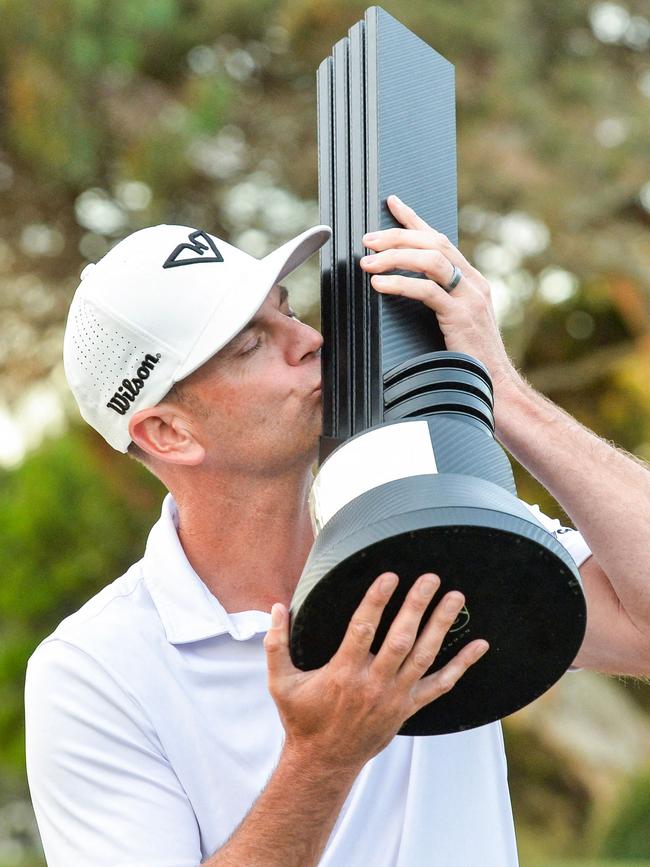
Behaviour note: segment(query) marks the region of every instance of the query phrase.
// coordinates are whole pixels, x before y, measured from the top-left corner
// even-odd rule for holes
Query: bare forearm
[[[641,627],[650,625],[650,547],[648,543],[648,530],[650,526],[650,471],[645,465],[598,437],[522,381],[513,379],[495,388],[496,436],[509,452],[541,482],[560,504],[584,536],[598,562],[607,574],[621,602],[631,618]]]
[[[359,770],[343,770],[326,769],[309,761],[308,757],[294,755],[285,750],[273,775],[245,818],[225,845],[205,863],[205,867],[313,867],[318,863],[341,808]]]

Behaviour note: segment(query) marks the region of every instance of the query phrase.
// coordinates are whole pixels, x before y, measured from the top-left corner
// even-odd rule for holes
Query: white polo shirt
[[[177,512],[171,496],[165,498],[161,518],[151,530],[143,559],[61,623],[54,633],[41,643],[29,661],[26,686],[27,769],[33,803],[49,867],[195,867],[221,847],[246,814],[275,769],[282,748],[283,729],[266,685],[266,664],[262,640],[270,624],[270,614],[258,610],[228,614],[189,565],[176,534]],[[423,738],[397,737],[362,769],[343,807],[320,863],[327,867],[512,867],[517,860],[501,729],[496,723],[458,734]],[[590,553],[581,536],[536,512],[580,564]]]

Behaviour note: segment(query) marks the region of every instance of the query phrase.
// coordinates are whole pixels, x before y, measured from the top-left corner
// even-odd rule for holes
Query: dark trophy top
[[[321,459],[344,440],[384,420],[384,378],[397,366],[424,353],[444,349],[444,342],[434,314],[424,310],[422,304],[403,298],[380,296],[370,285],[369,278],[358,265],[365,252],[361,240],[365,232],[397,226],[385,203],[387,196],[394,193],[414,208],[427,222],[458,244],[454,67],[446,59],[379,7],[371,7],[345,38],[339,41],[317,71],[320,221],[332,225],[335,235],[321,255],[324,411]]]

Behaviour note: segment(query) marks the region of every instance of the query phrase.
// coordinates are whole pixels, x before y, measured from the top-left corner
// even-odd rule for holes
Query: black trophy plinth
[[[418,302],[376,294],[359,265],[363,233],[396,225],[384,201],[393,192],[410,204],[429,223],[457,244],[454,73],[450,63],[378,7],[372,7],[320,67],[318,75],[319,141],[319,190],[322,221],[333,225],[334,237],[321,253],[323,352],[323,432],[319,469],[309,498],[317,537],[292,600],[291,656],[303,670],[323,666],[337,650],[352,615],[372,581],[383,571],[396,571],[401,581],[382,619],[372,651],[377,651],[411,584],[424,572],[437,572],[442,584],[429,609],[451,588],[463,592],[467,601],[430,670],[437,670],[471,639],[486,638],[491,650],[446,694],[405,722],[400,734],[419,735],[455,732],[492,722],[527,704],[548,689],[572,663],[584,635],[586,613],[577,570],[571,557],[517,497],[509,460],[494,438],[493,390],[489,372],[480,361],[462,353],[446,351],[435,317]]]

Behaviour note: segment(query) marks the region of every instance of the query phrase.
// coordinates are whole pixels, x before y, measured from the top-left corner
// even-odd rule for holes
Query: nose
[[[299,364],[306,358],[315,355],[321,348],[323,344],[323,337],[317,330],[309,325],[298,320],[290,320],[291,331],[290,338],[287,342],[287,359],[289,363],[295,365]]]

